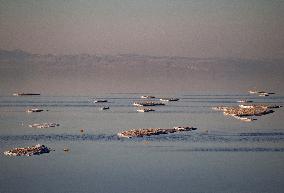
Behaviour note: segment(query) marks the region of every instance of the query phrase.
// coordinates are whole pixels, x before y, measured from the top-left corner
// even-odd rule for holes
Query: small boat
[[[180,99],[176,98],[161,98],[160,101],[164,101],[168,102],[173,101],[178,101]]]
[[[250,100],[239,100],[236,102],[241,103],[252,103],[254,101]]]
[[[151,99],[156,97],[154,96],[152,96],[144,95],[140,97],[143,99]]]
[[[144,101],[140,102],[134,102],[133,105],[136,106],[140,107],[145,106],[153,106],[166,105],[164,103],[149,101]]]
[[[259,95],[259,96],[264,97],[269,96],[269,94],[267,93],[262,93],[260,94]]]
[[[13,96],[30,96],[41,95],[39,93],[13,93]]]
[[[138,112],[145,112],[156,111],[154,109],[148,108],[144,108],[142,109],[137,109]]]
[[[101,110],[105,110],[109,109],[109,107],[101,107]]]
[[[25,111],[29,113],[36,112],[40,112],[44,111],[44,110],[36,108],[32,108],[34,109],[29,109]]]
[[[101,100],[95,100],[94,103],[105,103],[109,101],[103,99]]]

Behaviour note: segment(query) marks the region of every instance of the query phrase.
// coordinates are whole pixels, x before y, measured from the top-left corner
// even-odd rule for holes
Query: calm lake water
[[[254,122],[242,122],[232,117],[226,117],[220,112],[212,110],[212,107],[222,105],[237,105],[237,100],[244,99],[249,99],[257,103],[284,105],[284,95],[277,94],[266,97],[260,97],[243,93],[215,93],[197,92],[189,93],[164,94],[160,93],[114,93],[95,96],[30,96],[22,97],[0,96],[0,193],[39,193],[76,193],[80,192],[89,193],[100,193],[104,192],[121,193],[129,192],[178,193],[190,192],[195,193],[231,192],[235,193],[284,192],[284,120],[284,108],[275,109],[274,113],[259,117]],[[193,126],[198,129],[194,131],[134,139],[119,139],[116,134],[121,131],[134,128],[146,128],[150,127],[171,128],[175,126]],[[154,95],[158,97],[176,97],[181,100],[174,102],[169,102],[164,106],[154,107],[155,112],[143,113],[138,113],[131,103],[141,100],[140,95]],[[4,151],[15,147],[30,146],[38,143],[43,144],[54,150],[47,154],[28,157],[10,157],[3,155]],[[28,124],[50,122],[60,123],[59,127],[42,129],[30,128]],[[40,108],[48,111],[37,113],[25,113],[27,108]],[[107,99],[108,103],[103,104],[93,103],[94,99]],[[109,110],[99,110],[103,106],[110,106]],[[70,152],[64,152],[63,148],[69,148]],[[84,128],[84,132],[79,131]]]

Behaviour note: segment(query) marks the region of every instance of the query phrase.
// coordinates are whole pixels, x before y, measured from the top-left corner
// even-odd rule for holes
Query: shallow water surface
[[[244,98],[253,100],[255,103],[284,104],[284,96],[275,94],[268,97],[260,97],[243,93],[221,93],[213,94],[203,93],[153,94],[159,97],[176,97],[181,100],[174,102],[169,102],[164,106],[153,107],[156,112],[138,113],[132,105],[133,101],[141,101],[140,96],[146,93],[114,93],[95,96],[32,96],[20,97],[0,96],[0,152],[16,147],[29,146],[41,143],[52,149],[50,153],[37,156],[25,157],[8,157],[1,153],[0,158],[0,193],[25,192],[33,193],[38,192],[61,193],[80,192],[177,192],[248,192],[252,193],[265,192],[283,192],[284,188],[282,181],[284,177],[284,123],[281,119],[284,115],[283,108],[276,109],[273,114],[257,117],[258,121],[248,122],[242,122],[231,117],[223,116],[222,112],[214,111],[210,107],[221,105],[237,105],[236,101]],[[170,128],[175,126],[194,126],[198,130],[193,131],[139,138],[121,139],[116,134],[121,131],[133,128],[146,128],[151,127]],[[59,127],[42,129],[30,128],[28,124],[50,122],[60,123]],[[35,113],[25,113],[27,108],[43,108],[45,112]],[[107,99],[109,103],[93,103],[93,99]],[[109,110],[99,110],[103,106],[110,106]],[[70,152],[64,152],[63,148],[69,148]]]

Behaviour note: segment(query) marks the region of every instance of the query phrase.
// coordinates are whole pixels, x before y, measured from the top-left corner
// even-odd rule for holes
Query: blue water
[[[233,192],[240,193],[277,192],[284,192],[284,123],[282,119],[284,112],[283,108],[275,109],[274,113],[259,117],[254,122],[242,122],[231,117],[223,116],[222,112],[214,111],[210,107],[221,105],[237,105],[236,101],[244,98],[252,100],[256,103],[264,103],[284,105],[284,96],[278,94],[267,97],[260,97],[243,93],[201,93],[113,93],[94,96],[30,96],[22,97],[0,96],[0,152],[4,151],[14,147],[28,146],[40,143],[45,145],[52,149],[50,153],[37,156],[25,157],[8,157],[0,153],[0,193],[25,192],[31,193],[42,192],[56,193],[85,192],[129,192],[133,193],[148,192],[191,192],[195,193],[214,192]],[[194,126],[198,130],[186,132],[140,138],[124,139],[118,138],[116,134],[121,131],[134,128],[146,128],[151,127],[170,128],[176,126]],[[154,107],[155,112],[143,113],[138,113],[132,103],[139,100],[141,95],[154,95],[158,97],[176,97],[181,99],[176,102],[170,102],[163,106]],[[28,128],[29,123],[53,122],[60,123],[59,127],[42,129]],[[28,114],[24,111],[29,108],[41,108],[48,111]],[[108,99],[108,104],[94,104],[93,99]],[[109,110],[99,110],[103,106],[110,106]],[[64,152],[63,148],[69,148],[70,152]]]

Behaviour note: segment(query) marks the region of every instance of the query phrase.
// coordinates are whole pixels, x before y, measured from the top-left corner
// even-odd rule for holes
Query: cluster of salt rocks
[[[271,113],[275,112],[274,111],[270,109],[276,108],[280,108],[282,106],[274,105],[238,105],[240,106],[232,107],[213,107],[214,110],[218,110],[223,111],[225,115],[240,116],[238,117],[247,116],[259,116]]]
[[[29,127],[36,128],[45,128],[54,127],[61,126],[59,124],[55,123],[44,123],[38,124],[40,123],[36,123],[34,124],[30,124]]]
[[[135,137],[139,137],[155,135],[166,134],[178,132],[183,131],[187,131],[196,130],[196,128],[192,127],[175,127],[171,129],[154,128],[138,129],[134,129],[126,131],[123,131],[117,134],[120,137],[130,138]]]
[[[26,156],[39,155],[45,153],[49,153],[50,151],[51,150],[47,147],[43,145],[39,144],[36,145],[31,147],[18,148],[14,148],[10,150],[4,152],[5,155],[10,156]]]

